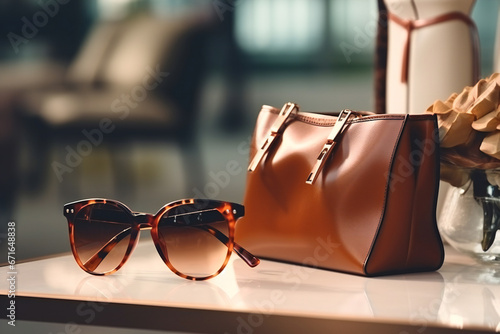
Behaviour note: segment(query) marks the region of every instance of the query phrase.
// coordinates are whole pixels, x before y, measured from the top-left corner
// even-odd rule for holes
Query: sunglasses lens
[[[230,254],[228,247],[229,239],[229,223],[221,213],[215,209],[201,209],[194,205],[185,205],[168,210],[161,218],[158,227],[158,235],[160,243],[164,256],[168,257],[169,262],[179,273],[196,278],[202,278],[216,274],[223,268],[227,258]]]
[[[130,215],[123,208],[108,203],[104,204],[99,203],[85,206],[77,213],[73,223],[74,227],[73,238],[76,258],[87,271],[97,274],[104,274],[112,271],[118,268],[125,257],[126,251],[129,246],[132,228]]]

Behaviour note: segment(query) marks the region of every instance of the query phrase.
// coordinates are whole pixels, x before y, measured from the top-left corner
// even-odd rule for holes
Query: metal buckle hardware
[[[294,103],[289,102],[284,105],[279,114],[277,118],[273,124],[267,137],[264,143],[260,147],[251,162],[248,168],[250,172],[254,171],[273,142],[277,136],[281,134],[283,126],[288,118],[294,110],[298,110],[299,106]]]
[[[320,172],[323,168],[332,150],[336,144],[336,138],[343,130],[347,121],[351,115],[351,110],[342,110],[332,130],[328,136],[327,140],[322,149],[313,168],[306,181],[307,184],[313,184],[318,176]]]

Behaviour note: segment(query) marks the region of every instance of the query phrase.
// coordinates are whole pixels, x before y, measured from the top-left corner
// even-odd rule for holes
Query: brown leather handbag
[[[246,214],[238,223],[236,230],[236,242],[243,244],[258,257],[367,276],[438,270],[442,264],[444,257],[443,245],[436,224],[436,208],[439,174],[437,123],[434,115],[367,115],[346,110],[337,115],[299,112],[297,104],[287,103],[281,110],[264,105],[258,117],[250,151],[250,163],[244,202]]]

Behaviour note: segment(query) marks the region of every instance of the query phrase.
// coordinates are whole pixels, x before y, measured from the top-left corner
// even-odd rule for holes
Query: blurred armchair
[[[77,57],[68,69],[64,87],[39,89],[24,96],[21,107],[29,133],[34,139],[36,147],[31,151],[32,184],[40,183],[47,175],[47,168],[51,168],[65,189],[75,188],[66,178],[86,155],[98,146],[105,145],[115,152],[132,140],[150,140],[173,141],[178,144],[183,157],[183,168],[186,174],[186,185],[189,190],[202,182],[203,166],[195,130],[199,97],[205,70],[203,46],[204,34],[209,21],[198,16],[177,16],[166,19],[143,15],[118,22],[99,22],[94,26]],[[115,178],[115,186],[130,190],[129,162],[119,161],[118,155],[112,153],[113,174]],[[50,161],[50,150],[54,142],[59,145],[60,161]]]

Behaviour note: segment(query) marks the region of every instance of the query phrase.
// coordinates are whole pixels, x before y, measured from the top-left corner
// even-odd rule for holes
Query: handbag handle
[[[296,103],[287,102],[282,108],[277,118],[273,124],[267,137],[264,143],[260,147],[254,157],[248,168],[249,173],[250,172],[254,171],[273,142],[281,133],[284,125],[286,121],[293,112],[298,113],[299,107]]]
[[[313,168],[306,181],[306,183],[312,185],[317,178],[319,174],[323,168],[329,156],[337,142],[336,140],[339,134],[342,133],[345,128],[347,122],[352,114],[351,110],[346,109],[341,111],[334,126],[332,130],[328,136],[326,141],[320,153],[317,158],[316,162]]]
[[[336,123],[334,125],[332,130],[328,136],[326,141],[321,151],[318,156],[315,164],[306,181],[307,184],[313,184],[324,166],[328,158],[336,144],[338,135],[342,133],[345,128],[347,123],[351,116],[356,117],[357,113],[345,108],[338,114]],[[256,168],[274,141],[283,131],[284,124],[293,113],[298,113],[299,109],[298,105],[289,101],[282,108],[272,126],[263,144],[259,147],[248,168],[248,172],[253,172]]]

